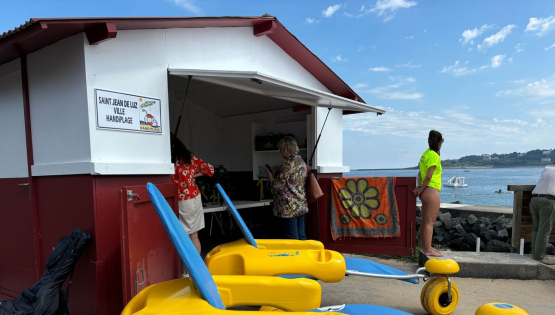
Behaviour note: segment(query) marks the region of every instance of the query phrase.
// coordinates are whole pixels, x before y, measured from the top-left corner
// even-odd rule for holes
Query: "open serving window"
[[[231,172],[248,172],[251,180],[258,180],[263,168],[259,170],[260,166],[267,164],[274,166],[280,165],[282,159],[277,149],[269,150],[261,150],[256,144],[255,137],[275,134],[292,134],[298,142],[301,157],[309,160],[321,125],[317,125],[315,109],[319,107],[336,109],[335,114],[341,116],[344,111],[369,112],[384,113],[384,110],[326,92],[305,87],[257,72],[247,71],[223,71],[201,70],[169,69],[170,121],[174,132],[179,115],[182,115],[178,136],[195,154],[215,165],[222,164]],[[314,163],[311,168],[315,170],[318,166]],[[327,129],[335,128],[328,124]],[[341,135],[340,131],[335,133]]]

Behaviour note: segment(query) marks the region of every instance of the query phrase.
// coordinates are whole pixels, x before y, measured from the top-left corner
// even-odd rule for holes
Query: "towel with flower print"
[[[331,224],[332,238],[335,240],[339,238],[348,237],[379,238],[377,237],[396,237],[400,236],[399,217],[394,190],[396,179],[395,177],[382,177],[378,178],[348,178],[332,179]]]

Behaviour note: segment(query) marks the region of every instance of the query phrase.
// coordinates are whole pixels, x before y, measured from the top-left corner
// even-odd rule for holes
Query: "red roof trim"
[[[266,35],[302,66],[334,94],[360,102],[364,102],[349,86],[281,24],[276,18],[269,16],[265,17],[198,17],[186,18],[182,17],[168,18],[146,17],[134,18],[49,18],[31,19],[21,26],[0,35],[0,65],[79,33],[84,32],[88,34],[94,34],[99,28],[105,30],[105,38],[99,37],[99,41],[114,38],[118,30],[155,29],[187,28],[226,27],[251,27]]]

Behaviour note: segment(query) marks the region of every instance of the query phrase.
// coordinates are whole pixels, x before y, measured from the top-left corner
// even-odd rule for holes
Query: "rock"
[[[505,230],[510,229],[512,229],[512,220],[504,217],[505,216],[503,216],[499,218],[495,224],[495,228],[499,231],[505,229]]]
[[[475,247],[478,236],[473,233],[468,233],[465,238],[465,242]]]
[[[522,253],[527,254],[531,254],[531,243],[529,242],[525,242],[524,247],[524,252]]]
[[[434,237],[433,235],[432,242],[434,244],[441,244],[444,239],[445,238],[441,235],[435,235]]]
[[[494,239],[490,241],[489,241],[486,246],[486,251],[491,252],[511,252],[511,245],[504,242],[499,240]]]
[[[445,223],[445,220],[448,220],[452,218],[452,217],[451,213],[447,212],[448,213],[444,213],[440,212],[438,215],[438,219],[442,222]]]
[[[459,201],[454,201],[452,202],[450,203],[452,204],[463,204]]]
[[[447,232],[442,228],[438,227],[434,227],[433,232],[434,230],[434,235],[438,235],[445,236],[443,235],[448,234],[448,232]]]
[[[416,219],[416,225],[419,226],[420,226],[422,219],[420,216],[417,216]]]
[[[498,234],[494,231],[490,230],[486,230],[484,233],[483,237],[489,242],[490,241],[495,238],[494,237]]]
[[[474,225],[478,220],[478,219],[475,215],[471,214],[466,218],[467,222],[471,225]]]
[[[461,223],[461,218],[457,217],[449,219],[446,219],[443,221],[445,229],[450,230],[456,229],[455,228],[455,226]]]
[[[464,229],[460,224],[457,224],[455,227],[455,228],[457,231],[461,236],[461,237],[465,237],[467,236],[467,232]]]
[[[488,229],[492,224],[490,220],[486,217],[480,217],[477,222],[478,223],[484,224]]]
[[[422,211],[420,206],[417,206],[416,209],[416,215],[417,217],[421,217],[422,215]]]
[[[497,231],[496,235],[497,237],[497,239],[501,240],[505,240],[507,239],[509,235],[506,229],[502,229],[502,230]]]
[[[472,232],[472,226],[470,224],[469,225],[465,219],[461,224],[462,228],[468,233]]]
[[[440,227],[444,224],[440,221],[437,221],[434,223],[434,227]]]
[[[546,247],[546,255],[555,255],[555,246],[552,244],[548,243]]]
[[[487,231],[487,227],[486,225],[482,223],[478,223],[478,224],[473,225],[472,232],[477,235],[482,235]]]
[[[443,237],[443,242],[446,243],[450,243],[451,241],[452,239],[453,241],[453,236],[450,234],[445,234]]]
[[[465,243],[461,243],[459,247],[459,250],[462,251],[473,251],[473,249],[469,244]]]

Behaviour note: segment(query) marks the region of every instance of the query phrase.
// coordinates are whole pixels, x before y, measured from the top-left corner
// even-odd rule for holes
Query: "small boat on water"
[[[458,176],[454,175],[454,176],[450,178],[444,186],[449,187],[453,187],[457,188],[462,187],[467,187],[468,185],[469,184],[465,184],[465,177]]]

